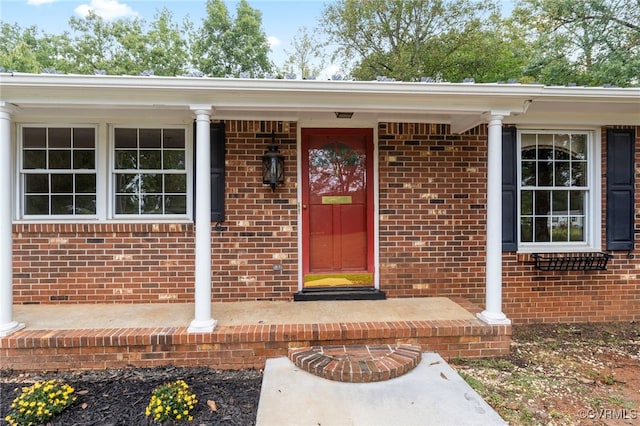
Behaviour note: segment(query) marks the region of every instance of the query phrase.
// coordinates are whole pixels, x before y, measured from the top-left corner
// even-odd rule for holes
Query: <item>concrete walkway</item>
[[[477,425],[487,426],[507,424],[438,354],[423,352],[421,364],[407,374],[387,381],[368,383],[348,383],[332,381],[315,376],[298,368],[287,358],[268,359],[265,367],[257,418],[257,426],[340,426],[345,425],[378,426],[411,426],[415,425],[454,426]]]

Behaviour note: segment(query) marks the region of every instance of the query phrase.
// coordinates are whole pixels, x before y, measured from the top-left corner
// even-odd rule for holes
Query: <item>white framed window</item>
[[[33,219],[54,217],[59,218],[96,218],[97,185],[96,180],[96,140],[97,130],[95,126],[61,126],[21,125],[19,129],[19,157],[20,211],[21,217]]]
[[[112,217],[117,218],[167,217],[178,218],[186,218],[190,211],[189,205],[190,195],[187,136],[188,132],[186,127],[135,127],[113,126],[111,134],[111,163]]]
[[[600,150],[594,132],[588,131],[560,130],[518,130],[518,228],[519,250],[532,252],[600,250],[600,184],[599,180],[600,160]]]

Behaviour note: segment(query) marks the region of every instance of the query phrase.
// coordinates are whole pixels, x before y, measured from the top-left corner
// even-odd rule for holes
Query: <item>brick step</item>
[[[288,354],[289,359],[298,367],[317,376],[330,380],[357,383],[377,382],[391,379],[403,375],[417,366],[420,362],[422,349],[419,345],[404,344],[394,345],[379,344],[381,345],[339,345],[306,347],[289,349]]]

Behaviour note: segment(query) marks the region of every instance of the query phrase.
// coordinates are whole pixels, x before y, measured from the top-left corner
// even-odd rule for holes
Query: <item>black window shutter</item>
[[[635,135],[633,129],[607,129],[607,167],[606,226],[607,250],[632,250],[634,246],[634,210],[635,158]]]
[[[223,222],[225,219],[225,132],[224,123],[210,123],[211,157],[211,222]]]
[[[224,123],[210,123],[210,159],[211,199],[211,222],[223,222],[225,218],[225,128]],[[194,122],[194,157],[195,159],[196,130],[196,126]],[[195,193],[195,174],[194,172],[194,195]],[[195,194],[194,196],[194,217],[195,215]],[[196,163],[194,158],[194,169]]]
[[[516,127],[504,127],[502,133],[502,251],[516,251],[518,246],[517,235],[517,193],[518,189],[517,180],[517,152]]]

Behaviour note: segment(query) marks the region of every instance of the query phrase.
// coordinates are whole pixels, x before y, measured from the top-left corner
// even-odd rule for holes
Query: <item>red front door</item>
[[[373,287],[373,147],[373,129],[302,129],[302,199],[304,288],[341,287]]]

